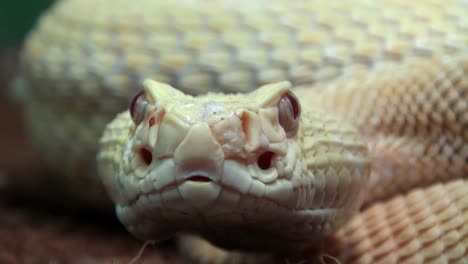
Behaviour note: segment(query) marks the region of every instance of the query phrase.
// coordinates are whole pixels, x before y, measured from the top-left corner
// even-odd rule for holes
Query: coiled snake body
[[[22,98],[31,135],[49,165],[61,173],[63,187],[86,200],[108,206],[110,196],[119,218],[131,233],[142,239],[165,240],[179,231],[199,235],[224,248],[305,256],[314,249],[345,262],[370,263],[466,262],[468,254],[468,164],[468,52],[467,1],[432,1],[428,2],[378,1],[321,2],[317,1],[139,1],[69,0],[59,2],[43,16],[26,41],[22,54]],[[243,256],[218,249],[192,235],[181,239],[182,248],[199,261],[242,261]],[[143,92],[133,98],[129,111],[114,116],[127,108],[131,98],[143,88]]]

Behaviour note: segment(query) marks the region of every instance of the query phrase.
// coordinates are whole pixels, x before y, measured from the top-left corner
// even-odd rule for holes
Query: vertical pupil
[[[295,118],[296,120],[299,115],[299,110],[300,112],[299,105],[295,96],[288,92],[287,95],[287,97],[292,107],[294,120]]]
[[[129,109],[130,109],[130,114],[133,119],[135,116],[136,107],[138,100],[143,93],[143,91],[141,91],[132,98]]]

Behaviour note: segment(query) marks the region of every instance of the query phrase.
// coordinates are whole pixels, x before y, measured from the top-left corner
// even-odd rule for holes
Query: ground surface
[[[38,158],[27,139],[21,120],[21,108],[7,97],[7,85],[16,68],[16,61],[14,49],[2,49],[0,53],[0,144],[0,199],[0,263],[184,263],[183,259],[177,256],[173,244],[169,243],[163,245],[143,247],[143,243],[134,239],[127,234],[124,229],[111,214],[104,215],[97,212],[71,207],[65,202],[53,195],[46,197],[39,197],[30,192],[9,187],[7,179],[27,179],[29,190],[40,188],[35,184],[34,179],[40,179],[45,171],[41,166]],[[142,255],[138,253],[144,248]]]

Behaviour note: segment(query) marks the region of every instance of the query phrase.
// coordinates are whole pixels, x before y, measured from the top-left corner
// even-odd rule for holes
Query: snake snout
[[[184,139],[175,150],[174,157],[176,179],[181,180],[184,182],[204,182],[217,181],[222,173],[222,167],[224,159],[224,154],[220,145],[212,135],[208,125],[203,123],[199,123],[192,126]]]

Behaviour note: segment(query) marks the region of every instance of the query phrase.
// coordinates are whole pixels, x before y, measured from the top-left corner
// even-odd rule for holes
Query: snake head
[[[101,140],[101,151],[99,155],[100,175],[108,192],[115,203],[118,217],[131,233],[142,239],[164,240],[181,231],[197,233],[222,246],[232,248],[253,248],[268,249],[282,246],[284,239],[295,240],[304,234],[292,226],[307,221],[320,221],[328,217],[311,217],[307,214],[314,204],[316,178],[308,167],[303,146],[304,132],[301,128],[301,104],[290,90],[290,82],[275,83],[261,87],[248,94],[211,94],[195,97],[186,94],[165,84],[146,79],[142,91],[135,96],[131,102],[129,112],[119,115],[107,128]],[[316,232],[318,238],[324,232]],[[330,219],[335,218],[332,212]]]

